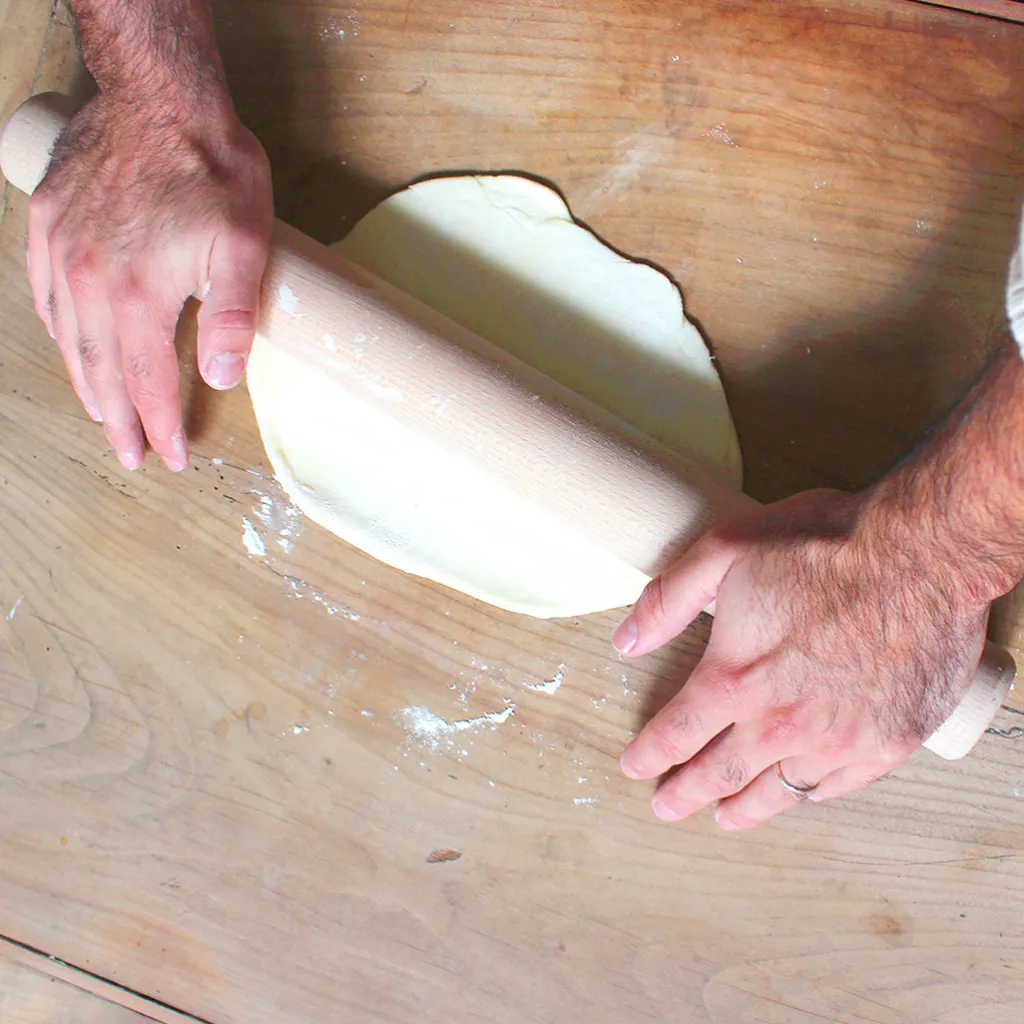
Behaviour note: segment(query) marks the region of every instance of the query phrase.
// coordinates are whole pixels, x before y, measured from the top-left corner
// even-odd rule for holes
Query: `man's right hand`
[[[267,258],[273,216],[269,161],[255,137],[239,122],[228,101],[176,109],[174,104],[142,104],[103,90],[76,115],[58,144],[49,171],[29,202],[28,269],[37,312],[60,347],[76,392],[92,419],[103,422],[107,438],[125,469],[139,469],[145,453],[141,426],[151,445],[171,470],[184,470],[189,458],[183,429],[174,338],[177,319],[188,296],[208,290],[199,315],[198,367],[211,387],[228,389],[240,382],[256,327],[260,284]]]

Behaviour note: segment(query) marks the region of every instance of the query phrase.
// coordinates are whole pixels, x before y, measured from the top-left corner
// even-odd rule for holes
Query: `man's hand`
[[[127,4],[122,0],[76,0],[83,51],[101,90],[75,117],[57,146],[49,172],[29,204],[28,266],[36,310],[59,345],[75,389],[90,417],[103,422],[108,439],[125,469],[139,469],[145,453],[139,419],[152,446],[173,471],[186,468],[188,457],[180,406],[174,333],[186,297],[209,288],[199,316],[198,362],[201,375],[213,388],[228,389],[240,381],[256,326],[260,282],[266,262],[272,218],[269,164],[256,138],[238,122],[220,77],[206,6],[189,0]]]
[[[718,801],[718,823],[727,828],[751,828],[792,805],[794,799],[774,774],[776,761],[789,781],[799,786],[821,784],[810,799],[823,800],[860,789],[902,763],[954,708],[969,684],[982,651],[989,604],[961,592],[949,568],[887,538],[885,517],[870,514],[871,495],[853,498],[838,492],[816,490],[770,506],[746,523],[707,534],[680,562],[646,589],[632,615],[638,639],[628,653],[637,657],[662,645],[687,626],[713,598],[718,602],[708,650],[682,691],[652,720],[622,756],[622,768],[631,778],[652,779],[683,765],[658,791],[653,807],[660,818],[676,821]],[[615,636],[620,648],[628,646],[630,625]]]
[[[647,589],[613,639],[620,652],[639,657],[669,641],[716,599],[715,621],[706,654],[680,693],[648,723],[622,756],[622,768],[629,777],[651,780],[682,766],[662,783],[652,802],[659,817],[675,821],[717,802],[717,822],[728,830],[756,826],[798,801],[775,774],[775,764],[795,787],[818,787],[809,798],[823,801],[862,788],[900,764],[946,719],[970,684],[982,652],[990,603],[1024,576],[1024,377],[1017,351],[1008,345],[979,388],[967,399],[933,443],[871,490],[855,496],[829,491],[808,492],[767,507],[746,521],[712,531]]]

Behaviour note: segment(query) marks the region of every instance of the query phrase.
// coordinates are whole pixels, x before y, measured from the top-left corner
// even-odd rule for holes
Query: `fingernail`
[[[120,463],[127,470],[132,471],[140,469],[143,464],[143,452],[139,449],[132,449],[134,450],[120,451],[116,453]]]
[[[83,400],[83,405],[87,413],[94,422],[99,423],[103,423],[103,418],[95,399]]]
[[[170,439],[171,444],[174,450],[173,454],[161,456],[167,468],[174,472],[180,472],[188,467],[188,455],[186,441],[183,429],[179,428]]]
[[[613,635],[612,642],[619,654],[629,654],[636,645],[638,637],[638,624],[634,615],[630,614],[620,625]]]
[[[726,813],[719,809],[715,813],[716,821],[720,828],[727,831],[736,831],[741,829],[741,826],[733,821]]]
[[[639,780],[643,777],[638,772],[632,765],[630,755],[624,755],[620,760],[620,768],[624,775],[631,779]]]
[[[652,802],[652,807],[657,817],[661,820],[669,822],[680,820],[681,816],[659,798],[655,797]]]
[[[204,377],[210,386],[220,390],[227,390],[237,385],[241,379],[246,363],[244,356],[233,354],[221,354],[216,356],[208,363]]]

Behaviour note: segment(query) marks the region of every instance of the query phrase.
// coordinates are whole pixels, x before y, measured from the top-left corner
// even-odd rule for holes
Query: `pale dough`
[[[678,288],[657,269],[625,259],[575,222],[562,199],[552,190],[523,176],[499,175],[440,178],[422,182],[388,199],[362,220],[340,246],[350,258],[673,448],[694,449],[738,485],[740,454],[721,385],[700,334],[685,318]],[[285,490],[307,515],[348,542],[402,570],[434,580],[501,607],[541,617],[573,616],[634,602],[648,578],[563,525],[469,462],[399,425],[385,411],[348,398],[320,374],[258,336],[248,367],[249,389],[268,456]]]

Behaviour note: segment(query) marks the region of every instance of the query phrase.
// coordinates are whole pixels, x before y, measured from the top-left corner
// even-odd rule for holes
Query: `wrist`
[[[870,548],[877,564],[925,585],[936,586],[961,603],[985,607],[1011,590],[1024,576],[1024,546],[1019,526],[1011,532],[1005,519],[980,495],[971,493],[968,481],[962,481],[963,492],[958,494],[936,487],[925,466],[912,465],[899,468],[861,495],[861,506],[855,531]]]
[[[1024,365],[1015,346],[1010,341],[998,350],[984,374],[928,441],[863,497],[863,530],[884,537],[890,560],[944,581],[952,596],[986,605],[1010,591],[1024,576]]]
[[[183,139],[197,140],[214,151],[236,137],[241,126],[230,97],[226,92],[210,95],[179,95],[169,92],[154,96],[146,92],[127,92],[118,88],[108,88],[100,91],[93,101],[102,120],[104,135],[111,139],[119,138],[132,143],[134,149],[146,145],[175,145]]]
[[[230,104],[207,0],[70,0],[85,64],[95,80],[101,94],[112,95],[145,109],[160,109],[164,114],[186,114],[202,106],[217,109]]]

